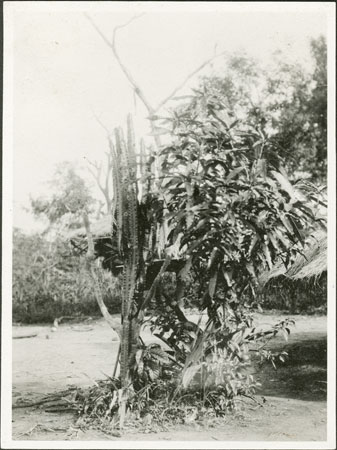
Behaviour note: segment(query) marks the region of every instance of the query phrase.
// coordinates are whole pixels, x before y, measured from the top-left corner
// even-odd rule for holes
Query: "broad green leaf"
[[[271,270],[273,266],[269,249],[267,244],[265,242],[262,247],[269,269]]]
[[[217,282],[218,273],[216,272],[212,277],[209,282],[208,290],[209,292],[210,297],[213,298],[215,293]]]
[[[287,217],[283,214],[281,214],[280,217],[280,219],[287,230],[291,236],[292,234],[293,236],[293,228]]]
[[[232,276],[232,271],[228,271],[224,270],[223,273],[224,273],[224,277],[227,283],[228,287],[231,287],[233,283]]]
[[[230,171],[230,173],[226,176],[225,180],[226,184],[228,182],[235,177],[244,170],[245,170],[245,167],[240,167]]]
[[[190,256],[187,260],[183,268],[180,270],[179,275],[183,280],[186,279],[186,278],[189,273],[192,266],[192,256]]]
[[[279,183],[284,191],[286,191],[290,197],[294,201],[298,199],[298,195],[296,191],[287,178],[279,172],[273,171],[271,172],[275,178]]]

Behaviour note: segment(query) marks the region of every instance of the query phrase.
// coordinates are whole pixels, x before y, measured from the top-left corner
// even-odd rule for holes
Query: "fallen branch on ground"
[[[38,334],[39,333],[34,333],[32,334],[22,335],[12,336],[13,339],[17,339],[30,338],[36,337]]]
[[[74,331],[81,332],[91,331],[95,328],[91,327],[80,328],[78,327],[73,326],[70,328]]]
[[[54,428],[47,427],[42,424],[38,423],[39,424],[36,424],[32,427],[27,430],[27,431],[21,433],[16,437],[26,436],[24,435],[29,435],[37,428],[41,430],[41,431],[54,432],[52,433],[59,431],[67,431],[67,428],[62,428],[58,427]]]
[[[74,387],[70,387],[68,390],[62,391],[58,393],[47,394],[47,395],[38,400],[31,402],[25,402],[14,404],[12,405],[13,409],[33,407],[48,403],[56,403],[56,401],[59,405],[61,401],[66,402],[68,403],[66,404],[72,404],[72,400],[68,400],[66,397],[76,394],[77,390],[78,389]]]

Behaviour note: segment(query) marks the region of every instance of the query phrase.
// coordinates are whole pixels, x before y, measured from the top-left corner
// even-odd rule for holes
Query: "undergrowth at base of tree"
[[[225,386],[216,386],[204,393],[201,389],[194,388],[177,394],[177,387],[176,382],[157,380],[136,392],[132,392],[129,400],[125,422],[123,427],[124,431],[158,432],[167,430],[178,425],[197,425],[202,426],[208,423],[221,424],[229,415],[234,413],[246,403],[253,403],[259,407],[263,405],[252,395],[244,394],[231,397],[226,396]],[[79,417],[76,424],[82,428],[94,428],[115,436],[119,434],[119,418],[118,411],[119,405],[120,379],[109,378],[108,380],[101,380],[87,390],[82,389],[78,390],[74,401]]]

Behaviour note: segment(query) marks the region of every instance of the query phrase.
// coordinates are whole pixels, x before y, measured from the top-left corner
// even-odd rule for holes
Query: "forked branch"
[[[87,168],[90,173],[93,177],[98,187],[104,196],[107,212],[108,214],[111,210],[111,199],[110,186],[109,182],[113,165],[112,160],[112,156],[111,152],[106,152],[106,165],[103,171],[103,165],[102,161],[99,163],[91,161],[87,159],[88,164]],[[110,135],[108,131],[104,125],[99,122],[104,128],[107,132],[108,138],[110,141]],[[97,117],[95,118],[99,121]]]
[[[150,103],[145,96],[143,91],[132,75],[130,71],[123,62],[117,50],[116,43],[116,35],[118,30],[123,28],[127,26],[132,22],[142,16],[144,14],[140,14],[133,17],[127,22],[114,28],[112,42],[108,39],[91,18],[88,14],[84,13],[87,18],[92,25],[105,42],[111,49],[118,63],[126,77],[130,83],[133,87],[135,92],[141,100],[146,107],[149,113],[153,115],[154,111]]]
[[[143,16],[143,13],[137,15],[133,17],[127,22],[114,28],[112,42],[108,39],[95,23],[89,15],[85,13],[85,15],[89,21],[104,41],[111,49],[118,63],[126,77],[132,86],[135,92],[149,112],[151,122],[154,120],[153,117],[166,103],[174,97],[174,95],[186,85],[188,81],[204,68],[216,59],[224,55],[226,52],[216,53],[205,61],[189,74],[186,77],[174,90],[155,107],[152,106],[145,95],[143,91],[132,75],[130,71],[122,61],[116,46],[116,39],[117,31],[127,26],[135,20]]]

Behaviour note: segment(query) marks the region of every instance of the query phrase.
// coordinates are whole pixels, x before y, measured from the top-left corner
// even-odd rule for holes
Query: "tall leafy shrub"
[[[254,328],[252,315],[245,302],[247,295],[255,297],[258,289],[258,275],[263,271],[271,268],[276,260],[282,259],[286,266],[301,249],[315,218],[307,200],[315,201],[313,187],[303,183],[291,184],[283,167],[283,162],[278,152],[278,148],[259,125],[252,125],[230,120],[222,96],[204,86],[203,90],[196,90],[189,101],[176,110],[166,124],[171,127],[172,143],[162,150],[162,188],[166,194],[167,218],[170,230],[168,237],[168,245],[179,245],[180,251],[186,262],[179,275],[181,279],[192,276],[198,289],[194,303],[200,311],[207,311],[208,320],[205,326],[192,329],[189,323],[164,311],[153,321],[153,328],[160,328],[158,335],[175,349],[184,365],[182,386],[186,387],[197,372],[201,371],[206,359],[219,353],[219,348],[226,350],[221,359],[237,361],[234,371],[240,371],[247,363],[251,344],[265,337],[282,332],[286,337],[289,332],[288,323],[277,324],[272,330],[263,332]],[[239,388],[231,388],[232,395],[239,393]]]

